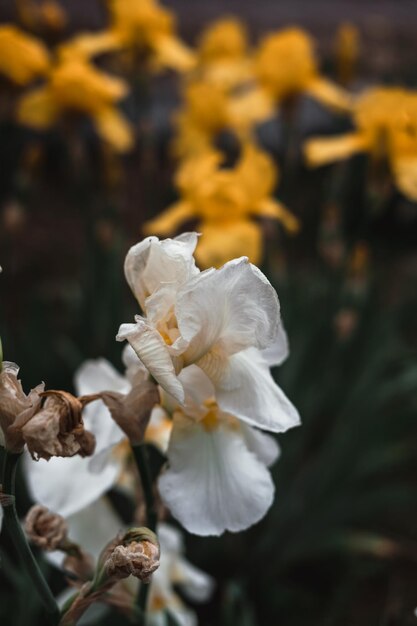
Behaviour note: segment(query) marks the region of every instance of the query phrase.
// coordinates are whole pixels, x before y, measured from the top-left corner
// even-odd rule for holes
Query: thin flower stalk
[[[18,518],[15,505],[15,478],[17,465],[21,454],[13,454],[5,451],[3,471],[3,491],[8,497],[4,505],[4,522],[10,534],[14,546],[26,568],[27,571],[35,587],[50,618],[51,624],[58,624],[60,616],[60,612],[56,602],[49,588],[28,545],[27,541]]]

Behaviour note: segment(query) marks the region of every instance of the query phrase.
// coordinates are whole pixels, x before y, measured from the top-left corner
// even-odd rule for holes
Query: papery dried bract
[[[25,530],[29,540],[40,548],[47,551],[52,551],[60,548],[66,542],[68,529],[66,522],[63,517],[49,511],[46,507],[39,505],[34,505],[29,511],[25,520]]]
[[[159,402],[160,398],[158,387],[154,382],[145,380],[134,385],[130,392],[125,394],[109,391],[105,391],[100,394],[101,398],[108,408],[113,418],[118,425],[125,433],[128,437],[132,445],[143,443],[145,431],[149,422],[153,408]]]

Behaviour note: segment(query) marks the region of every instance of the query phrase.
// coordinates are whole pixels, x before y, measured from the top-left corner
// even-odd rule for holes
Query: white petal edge
[[[220,535],[226,530],[237,532],[245,529],[259,521],[266,513],[272,503],[274,494],[274,486],[268,470],[246,447],[244,439],[240,432],[222,424],[208,433],[200,424],[188,419],[175,419],[168,452],[169,465],[159,480],[159,488],[162,499],[176,519],[191,533],[203,536]]]
[[[248,449],[255,454],[260,461],[267,467],[271,467],[278,459],[281,453],[281,451],[278,443],[273,436],[267,434],[241,421],[241,429]]]
[[[300,417],[297,410],[273,379],[268,366],[259,351],[251,347],[228,358],[221,374],[215,382],[216,398],[220,408],[253,426],[273,432],[283,432],[300,424]],[[209,375],[211,370],[205,369],[205,361],[201,360],[198,365]]]
[[[79,456],[69,458],[53,457],[48,461],[42,460],[34,461],[27,452],[24,457],[24,467],[29,490],[35,502],[44,505],[52,511],[66,517],[77,513],[97,500],[111,488],[116,483],[122,468],[121,461],[109,452],[108,461],[103,464],[101,473],[95,473],[90,470],[90,458],[83,458]]]
[[[154,236],[148,237],[131,248],[126,255],[124,268],[126,280],[144,312],[146,298],[162,285],[169,283],[176,283],[180,284],[198,272],[194,262],[193,253],[197,244],[198,233],[184,233],[177,238],[161,240]]]
[[[262,356],[270,368],[271,367],[275,367],[280,365],[289,357],[289,343],[287,334],[282,323],[281,323],[278,328],[276,337],[273,343],[265,349],[261,351]]]
[[[175,310],[179,330],[182,338],[190,344],[183,356],[186,364],[194,363],[210,351],[220,354],[229,355],[252,346],[262,349],[266,348],[275,340],[280,322],[280,308],[276,291],[258,268],[248,262],[246,256],[229,262],[218,270],[210,270],[201,273],[179,290]]]

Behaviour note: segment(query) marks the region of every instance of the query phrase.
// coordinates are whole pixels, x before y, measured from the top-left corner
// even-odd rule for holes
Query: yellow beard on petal
[[[167,604],[165,600],[162,596],[156,594],[151,597],[149,609],[152,612],[156,612],[164,610],[166,608]]]
[[[212,432],[218,428],[222,424],[232,430],[239,430],[240,427],[239,422],[235,417],[227,413],[225,413],[219,408],[217,403],[214,398],[210,398],[203,403],[204,407],[208,409],[208,411],[199,423],[206,432]]]

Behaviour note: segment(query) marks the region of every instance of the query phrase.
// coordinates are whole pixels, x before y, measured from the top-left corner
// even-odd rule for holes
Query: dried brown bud
[[[127,435],[132,445],[137,445],[143,442],[146,428],[149,422],[152,410],[155,405],[159,403],[160,399],[158,386],[153,382],[149,380],[144,380],[133,386],[129,393],[125,395],[120,393],[107,391],[101,393],[100,396],[108,408],[114,420],[118,425]]]
[[[67,541],[67,535],[68,529],[64,518],[57,514],[50,512],[46,507],[39,505],[34,505],[29,511],[26,517],[25,524],[25,530],[28,537],[33,543],[42,549],[48,551],[52,551],[64,546]]]
[[[8,362],[4,362],[0,371],[0,444],[7,448],[10,452],[17,453],[21,452],[24,446],[24,442],[21,431],[22,426],[26,424],[39,409],[41,402],[40,394],[44,388],[43,383],[39,385],[27,395],[24,392],[20,381],[17,377],[20,368],[15,364]]]
[[[89,456],[94,452],[95,444],[94,436],[84,429],[84,425],[82,417],[82,410],[85,404],[97,398],[93,396],[84,398],[77,398],[64,391],[54,391],[50,390],[41,394],[46,399],[42,408],[22,429],[23,438],[27,445],[29,451],[34,459],[42,458],[49,460],[52,456],[69,457],[79,454],[81,456]]]
[[[149,582],[152,574],[159,567],[160,549],[156,535],[146,528],[130,529],[123,537],[117,538],[115,542],[109,546],[105,552],[106,558],[104,562],[104,569],[107,578],[116,581],[132,575],[145,583]]]

